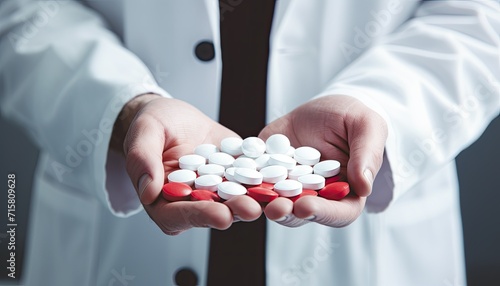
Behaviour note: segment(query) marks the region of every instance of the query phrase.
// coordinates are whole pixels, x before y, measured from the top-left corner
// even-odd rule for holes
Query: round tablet
[[[341,177],[340,174],[332,177],[326,178],[325,183],[325,185],[328,185],[332,183],[340,181]]]
[[[315,174],[317,174],[327,178],[337,175],[340,171],[340,166],[341,166],[340,162],[339,162],[335,160],[326,160],[318,163],[314,165],[313,169]]]
[[[218,193],[219,197],[225,200],[228,200],[233,197],[246,194],[247,190],[244,186],[235,182],[226,181],[221,183],[218,186],[217,195]]]
[[[208,190],[204,190],[200,189],[201,190],[193,190],[191,193],[191,200],[194,201],[209,201],[220,202],[221,200],[219,196],[218,196],[216,192],[213,192]]]
[[[269,154],[287,154],[288,151],[291,146],[289,140],[285,135],[281,134],[274,134],[269,137],[266,141],[266,152]]]
[[[307,189],[316,190],[322,189],[325,185],[325,178],[319,175],[315,174],[306,174],[308,175],[299,176],[298,181],[302,183],[303,187],[303,188]]]
[[[258,185],[262,183],[263,178],[262,174],[258,171],[246,168],[236,168],[234,174],[234,180],[240,183],[248,185]]]
[[[291,146],[286,154],[287,155],[290,157],[293,157],[296,149],[295,148]]]
[[[311,166],[319,162],[321,156],[320,152],[316,149],[311,147],[305,146],[296,149],[294,153],[294,158],[299,164],[306,165],[311,165]]]
[[[297,196],[292,197],[288,198],[290,199],[294,202],[301,198],[305,196],[318,196],[318,192],[313,190],[303,189],[302,193]]]
[[[295,180],[291,180],[287,179],[279,182],[274,185],[274,191],[278,193],[280,196],[287,197],[291,197],[299,195],[302,191],[302,184],[299,182]]]
[[[229,138],[224,138],[221,142],[221,151],[230,155],[234,156],[238,156],[242,154],[243,154],[241,148],[243,140],[241,138],[235,137],[227,137]]]
[[[323,197],[330,200],[340,200],[346,196],[347,196],[350,190],[349,188],[349,184],[345,182],[336,182],[325,186],[325,187],[318,192],[319,196]]]
[[[172,182],[170,182],[165,184],[162,188],[162,197],[169,201],[180,201],[189,200],[192,190],[190,186],[186,184],[182,183]]]
[[[195,179],[195,183],[194,184],[196,189],[201,189],[208,190],[214,192],[218,191],[217,190],[217,185],[221,183],[222,183],[222,177],[221,177],[217,175],[202,175]]]
[[[199,176],[208,175],[217,175],[222,177],[224,174],[225,169],[223,166],[216,164],[207,164],[200,166],[197,170],[197,172]]]
[[[182,169],[190,170],[195,171],[199,168],[198,167],[206,164],[206,158],[202,156],[194,154],[189,154],[191,155],[185,155],[180,157],[179,160],[179,168]]]
[[[275,166],[268,166],[261,169],[260,172],[262,174],[263,178],[263,182],[270,183],[276,183],[278,182],[286,179],[288,174],[288,170],[283,166],[277,165],[273,165]]]
[[[299,177],[304,175],[311,174],[313,173],[313,169],[311,166],[307,165],[298,165],[293,168],[293,169],[289,171],[288,176],[289,179],[297,180]]]
[[[205,158],[206,159],[208,159],[209,155],[220,151],[219,150],[216,145],[210,144],[200,144],[202,145],[198,145],[194,150],[194,154],[199,155]]]
[[[287,155],[281,154],[272,154],[269,159],[268,164],[272,166],[273,165],[279,165],[284,167],[288,170],[289,170],[293,169],[296,165],[296,161],[292,158]]]
[[[174,182],[183,183],[188,185],[191,186],[194,184],[194,180],[196,179],[196,174],[194,171],[188,170],[178,170],[171,172],[167,177],[168,181],[170,182]]]
[[[264,154],[266,150],[266,143],[261,139],[257,137],[248,137],[243,140],[241,147],[243,154],[251,158],[256,158]]]
[[[233,167],[229,167],[231,168],[227,168],[224,173],[224,177],[229,181],[233,181],[233,182],[235,181],[234,177],[235,169],[237,168]]]
[[[223,166],[225,168],[227,168],[231,166],[235,159],[230,155],[222,152],[218,152],[210,155],[208,160],[210,164],[215,164]]]
[[[254,160],[256,164],[256,170],[260,170],[265,167],[268,166],[268,163],[270,156],[269,154],[264,154],[260,156],[254,159]]]
[[[246,168],[255,170],[257,169],[257,165],[254,159],[246,157],[241,157],[236,158],[232,165],[233,167],[242,168]]]
[[[251,197],[257,201],[258,202],[265,203],[270,202],[275,199],[279,196],[279,194],[270,189],[259,187],[252,187],[247,190],[247,195]]]

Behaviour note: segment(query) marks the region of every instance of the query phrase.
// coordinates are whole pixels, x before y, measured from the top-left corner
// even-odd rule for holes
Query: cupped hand
[[[160,197],[161,190],[168,174],[178,168],[178,160],[181,156],[192,153],[195,147],[200,144],[207,143],[218,145],[224,137],[239,137],[235,133],[214,121],[192,106],[180,100],[164,98],[157,96],[148,95],[138,97],[129,103],[132,109],[138,112],[128,112],[133,118],[127,131],[123,146],[126,159],[126,165],[127,171],[137,191],[144,208],[152,219],[166,234],[175,235],[193,227],[210,227],[218,229],[227,229],[233,222],[235,217],[244,221],[251,221],[256,219],[263,213],[260,205],[248,196],[240,196],[221,203],[202,201],[169,202]]]
[[[294,203],[290,200],[285,198],[279,198],[269,203],[264,210],[267,217],[281,224],[291,227],[299,226],[311,221],[333,227],[342,227],[351,223],[358,218],[364,207],[366,198],[371,192],[373,181],[381,166],[383,159],[384,148],[387,137],[387,126],[385,120],[377,113],[355,98],[342,95],[331,95],[322,97],[305,103],[286,115],[272,122],[262,130],[259,136],[264,140],[273,134],[284,134],[289,138],[293,147],[308,146],[316,148],[322,153],[322,160],[333,159],[341,163],[341,176],[345,178],[350,185],[351,193],[340,201],[327,200],[320,197],[305,196]]]

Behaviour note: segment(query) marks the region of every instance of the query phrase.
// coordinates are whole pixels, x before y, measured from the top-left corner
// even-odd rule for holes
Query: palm
[[[304,218],[314,215],[314,221],[331,226],[342,226],[350,223],[360,214],[364,206],[365,198],[371,191],[371,183],[367,183],[363,175],[364,168],[372,158],[381,159],[386,135],[384,131],[380,132],[383,136],[373,137],[376,126],[384,126],[385,122],[380,117],[357,100],[346,96],[330,96],[311,101],[303,105],[281,118],[271,123],[259,135],[264,139],[275,133],[281,133],[289,137],[293,147],[308,146],[316,148],[321,152],[323,160],[328,159],[338,160],[341,164],[341,175],[348,180],[351,186],[351,195],[340,201],[329,201],[315,197],[306,197],[299,200],[293,205],[287,200],[276,200],[268,205],[265,212],[273,220],[284,216]],[[374,149],[375,155],[365,150],[371,139],[379,141]],[[284,221],[284,225],[293,226],[302,225],[304,221],[292,220]],[[377,161],[372,168],[374,174],[379,170],[381,161]]]
[[[158,197],[168,174],[178,168],[178,160],[181,156],[192,153],[197,145],[207,143],[218,145],[223,138],[238,135],[209,118],[192,106],[184,102],[172,99],[159,99],[150,102],[138,113],[127,134],[126,145],[128,155],[127,159],[130,173],[137,177],[147,169],[154,179],[147,187],[141,197],[145,209],[158,226],[167,234],[177,234],[192,227],[211,227],[222,229],[229,227],[233,221],[233,216],[237,216],[244,220],[253,220],[259,217],[262,212],[260,205],[248,197],[235,198],[222,204],[213,202],[177,202],[171,203]]]

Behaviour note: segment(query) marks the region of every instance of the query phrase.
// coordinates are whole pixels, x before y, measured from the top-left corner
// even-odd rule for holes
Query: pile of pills
[[[320,196],[330,200],[340,200],[350,192],[348,183],[340,181],[340,163],[335,160],[320,161],[321,153],[314,148],[305,146],[296,149],[290,145],[290,140],[283,134],[274,134],[268,138],[266,142],[257,137],[249,137],[244,139],[233,137],[223,139],[220,144],[220,150],[217,146],[210,144],[203,144],[196,147],[193,154],[183,156],[179,158],[179,170],[174,171],[168,175],[168,182],[162,187],[162,196],[169,201],[200,200],[217,201],[228,200],[236,196],[247,195],[261,203],[267,203],[279,197],[286,197],[294,201],[304,196]]]

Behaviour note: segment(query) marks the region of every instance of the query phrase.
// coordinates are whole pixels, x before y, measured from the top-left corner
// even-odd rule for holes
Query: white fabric
[[[344,94],[356,97],[381,114],[390,127],[384,163],[365,213],[349,227],[334,229],[312,224],[296,229],[290,229],[268,222],[267,285],[465,285],[461,227],[454,157],[478,137],[500,110],[500,10],[498,1],[484,1],[338,0],[278,0],[272,30],[267,103],[267,122],[272,121],[313,97],[328,94]],[[112,125],[124,103],[140,93],[153,92],[186,100],[217,120],[220,81],[219,8],[217,0],[148,0],[138,1],[126,0],[86,1],[86,7],[75,1],[2,0],[0,5],[0,107],[3,114],[23,125],[42,150],[33,195],[25,285],[173,285],[172,275],[180,267],[192,267],[198,274],[201,285],[205,284],[209,233],[206,229],[191,230],[177,237],[164,236],[142,210],[120,160],[107,150]],[[194,55],[194,46],[201,40],[214,41],[217,57],[211,62],[200,62]],[[228,1],[233,9],[238,9],[238,1]]]

